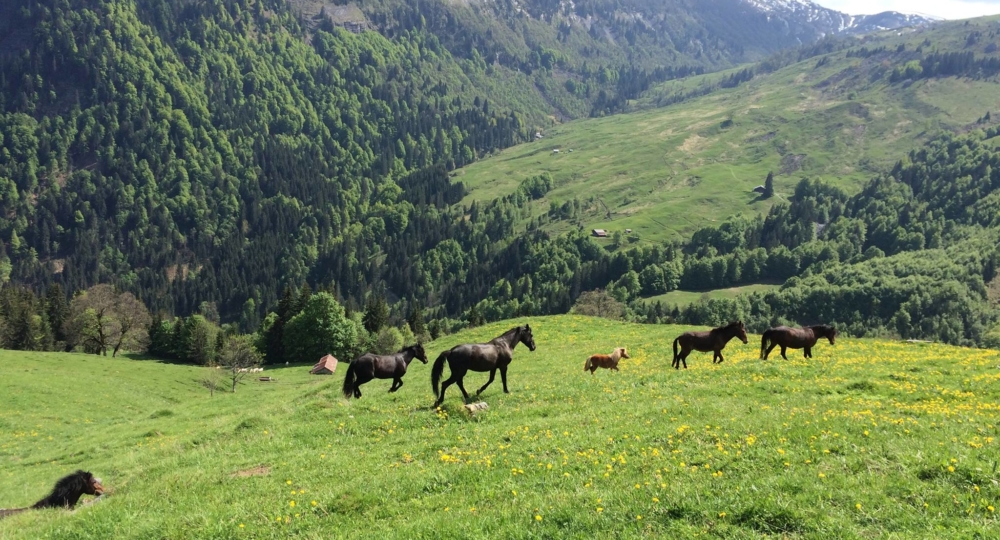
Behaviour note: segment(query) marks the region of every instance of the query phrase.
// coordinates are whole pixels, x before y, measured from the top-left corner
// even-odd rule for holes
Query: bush
[[[375,338],[372,352],[379,354],[389,354],[394,353],[402,349],[404,342],[403,336],[399,330],[393,327],[388,326],[381,329]]]
[[[352,357],[358,345],[358,332],[356,323],[346,317],[344,308],[328,293],[318,293],[311,297],[302,311],[288,322],[284,331],[285,358],[301,362],[312,362],[327,354],[332,354],[336,357],[345,360]]]

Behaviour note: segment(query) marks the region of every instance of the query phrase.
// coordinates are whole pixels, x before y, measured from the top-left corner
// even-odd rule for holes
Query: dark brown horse
[[[40,500],[30,507],[13,509],[0,509],[0,519],[5,517],[33,509],[50,508],[74,508],[83,495],[103,495],[104,489],[100,479],[95,477],[89,472],[79,470],[58,480],[50,494]]]
[[[516,327],[485,344],[461,344],[441,353],[434,363],[432,370],[432,387],[437,398],[434,407],[438,406],[443,402],[447,388],[453,383],[457,384],[467,402],[471,399],[463,384],[464,377],[468,371],[490,372],[489,380],[477,391],[477,395],[481,394],[494,380],[497,370],[501,373],[504,393],[509,393],[507,385],[507,368],[512,360],[512,352],[517,343],[523,343],[532,351],[536,349],[530,326]],[[442,385],[439,393],[439,384],[446,359],[452,374]]]
[[[720,363],[724,361],[721,351],[733,337],[739,337],[745,345],[748,341],[745,326],[741,321],[735,321],[726,326],[713,329],[709,331],[700,331],[686,332],[675,339],[673,345],[674,356],[672,366],[679,370],[681,362],[687,370],[686,359],[692,350],[703,352],[714,351],[713,363]],[[680,344],[680,351],[677,350]]]
[[[762,336],[760,358],[766,360],[773,349],[779,345],[781,349],[781,356],[787,361],[786,348],[798,349],[803,348],[805,358],[812,358],[811,349],[820,338],[826,337],[833,346],[837,332],[833,326],[827,325],[816,325],[799,328],[792,328],[784,326],[775,327],[764,332]]]
[[[344,397],[349,399],[352,395],[356,398],[362,398],[360,386],[376,378],[383,379],[395,379],[388,392],[396,392],[403,384],[402,378],[406,373],[409,363],[416,358],[427,364],[427,358],[421,343],[404,348],[393,355],[376,355],[372,353],[366,353],[351,362],[346,373],[343,388]]]

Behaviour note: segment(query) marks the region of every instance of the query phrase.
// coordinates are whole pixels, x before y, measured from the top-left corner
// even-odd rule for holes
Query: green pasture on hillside
[[[889,68],[870,58],[846,57],[846,50],[798,62],[772,73],[760,75],[746,84],[662,108],[656,108],[657,99],[691,91],[693,86],[719,81],[726,74],[712,74],[666,83],[649,91],[635,103],[640,112],[570,122],[546,131],[542,139],[513,147],[457,171],[454,176],[471,190],[465,202],[489,200],[512,192],[523,178],[547,172],[554,178],[554,189],[536,204],[535,216],[547,211],[551,202],[560,204],[575,198],[587,204],[579,222],[585,229],[602,228],[613,232],[633,228],[645,240],[685,239],[694,231],[736,214],[766,212],[772,204],[787,199],[803,176],[822,180],[852,192],[877,174],[890,170],[894,164],[942,130],[961,131],[972,128],[987,111],[1000,111],[1000,87],[994,79],[977,80],[952,77],[888,84]],[[895,32],[871,39],[864,46],[894,49],[901,43],[912,52],[926,40],[941,51],[972,51],[981,56],[985,41],[972,50],[963,45],[968,34],[995,30],[996,17],[945,25],[901,35]],[[769,171],[775,174],[776,197],[764,200],[751,190],[764,182]],[[562,232],[570,226],[565,223],[550,226],[554,232]]]
[[[400,392],[388,395],[389,380],[369,383],[360,402],[341,397],[343,365],[333,377],[309,376],[306,364],[266,370],[277,382],[247,382],[234,394],[210,394],[198,384],[205,368],[123,358],[3,351],[0,355],[0,507],[26,506],[44,495],[57,478],[80,467],[96,473],[113,492],[99,503],[78,509],[34,511],[0,521],[0,537],[15,539],[62,538],[595,538],[990,538],[1000,529],[994,508],[999,505],[1000,358],[996,351],[896,342],[846,339],[817,345],[809,362],[796,350],[787,360],[758,360],[759,338],[728,344],[725,363],[712,365],[709,354],[692,354],[687,371],[670,369],[671,341],[684,327],[625,324],[571,315],[500,322],[440,339],[427,346],[432,361],[440,351],[459,342],[487,340],[516,324],[531,323],[538,348],[532,353],[519,346],[509,373],[510,394],[503,394],[499,379],[482,396],[490,408],[470,419],[454,386],[441,410],[431,409],[430,365],[413,364]],[[632,355],[617,372],[583,373],[585,356],[625,345]],[[487,376],[473,373],[465,386],[478,389]]]
[[[659,301],[665,306],[677,306],[682,308],[703,299],[731,299],[743,294],[758,292],[767,292],[779,289],[780,284],[751,284],[729,288],[706,291],[692,291],[676,290],[660,295],[644,298],[643,301],[650,304],[654,304]]]

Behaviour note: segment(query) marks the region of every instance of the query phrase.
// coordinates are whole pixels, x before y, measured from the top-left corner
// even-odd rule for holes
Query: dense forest
[[[518,115],[492,106],[488,98],[461,91],[462,74],[432,36],[398,36],[392,42],[375,33],[352,34],[340,29],[317,30],[306,43],[292,14],[279,2],[221,1],[190,3],[150,0],[140,3],[116,0],[27,2],[12,13],[11,28],[36,28],[32,35],[22,35],[24,49],[4,51],[0,84],[0,233],[5,243],[0,262],[3,278],[42,287],[56,281],[69,291],[108,281],[141,297],[155,311],[191,313],[204,301],[216,302],[223,318],[254,329],[286,284],[334,283],[341,297],[360,299],[375,280],[380,241],[402,232],[413,207],[393,180],[436,164],[451,170],[486,152],[522,141],[528,131]]]
[[[585,292],[600,289],[623,306],[619,315],[645,321],[714,324],[739,315],[755,330],[781,322],[831,321],[854,335],[889,334],[967,344],[995,344],[999,339],[996,310],[998,165],[995,129],[943,137],[905,159],[853,196],[806,178],[787,204],[777,204],[767,216],[737,217],[695,234],[689,243],[630,245],[637,239],[618,236],[606,246],[579,230],[553,238],[542,227],[557,220],[572,223],[594,200],[554,201],[547,212],[534,216],[531,201],[545,197],[553,185],[547,174],[529,178],[505,197],[463,205],[464,187],[452,181],[451,170],[533,136],[539,108],[525,113],[502,80],[573,72],[562,88],[581,97],[592,115],[616,112],[655,82],[720,66],[707,61],[658,66],[635,60],[627,48],[614,53],[590,50],[596,57],[635,61],[635,65],[587,62],[585,46],[561,57],[499,39],[506,49],[479,51],[470,22],[445,11],[431,21],[398,4],[363,4],[383,32],[351,33],[327,21],[312,25],[282,0],[210,0],[194,3],[159,0],[19,0],[0,7],[0,322],[0,347],[39,350],[73,348],[103,353],[147,346],[158,355],[207,364],[234,334],[252,333],[267,362],[287,361],[286,346],[298,347],[312,331],[293,321],[308,307],[332,328],[352,328],[336,345],[345,355],[367,345],[386,349],[410,337],[433,337],[462,325],[524,315],[568,312]],[[678,288],[711,289],[760,281],[784,282],[782,289],[765,295],[699,303],[680,311],[640,300]],[[915,61],[921,76],[988,75],[994,67],[988,57],[896,50]],[[782,65],[846,46],[826,39],[718,78],[708,89],[736,86]],[[867,49],[864,58],[894,53]]]

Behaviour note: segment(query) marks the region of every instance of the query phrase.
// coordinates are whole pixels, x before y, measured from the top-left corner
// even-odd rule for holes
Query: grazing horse
[[[434,363],[432,370],[432,387],[437,398],[434,407],[438,406],[443,402],[447,388],[453,383],[457,384],[467,402],[471,399],[463,384],[464,377],[468,371],[490,372],[489,380],[477,391],[477,395],[481,394],[494,380],[497,370],[501,373],[504,393],[509,393],[507,385],[507,368],[512,360],[512,351],[518,343],[523,343],[532,351],[536,349],[530,326],[516,327],[487,343],[481,344],[461,344],[441,353]],[[444,382],[439,391],[439,384],[446,359],[451,371],[451,376]]]
[[[362,394],[360,390],[361,385],[375,378],[384,379],[394,379],[389,392],[396,392],[403,384],[402,377],[404,376],[411,361],[416,358],[426,364],[428,360],[422,345],[418,343],[404,348],[395,354],[387,355],[376,355],[372,353],[366,353],[351,362],[346,373],[343,388],[344,397],[349,399],[352,395],[356,398],[361,398]]]
[[[618,363],[621,358],[631,358],[624,347],[615,348],[611,355],[597,354],[591,356],[585,361],[584,371],[590,371],[592,376],[598,367],[618,371]]]
[[[682,362],[687,370],[686,359],[692,350],[703,352],[714,351],[713,363],[720,363],[724,361],[721,351],[733,337],[739,337],[744,344],[748,343],[745,326],[742,321],[735,321],[726,326],[713,329],[709,331],[696,331],[684,333],[675,339],[673,343],[674,356],[672,366],[679,370]],[[680,345],[680,350],[678,353],[678,345]]]
[[[774,347],[780,346],[782,357],[787,361],[786,348],[799,349],[804,349],[804,358],[812,358],[811,349],[820,338],[826,337],[833,346],[837,332],[833,326],[827,325],[816,325],[799,328],[793,328],[782,326],[769,329],[763,333],[761,343],[761,351],[760,358],[766,360]]]
[[[95,477],[89,472],[79,470],[58,480],[50,494],[40,500],[30,507],[13,509],[0,509],[0,518],[6,517],[32,509],[51,508],[74,508],[81,497],[86,494],[100,496],[105,492],[100,479]]]

